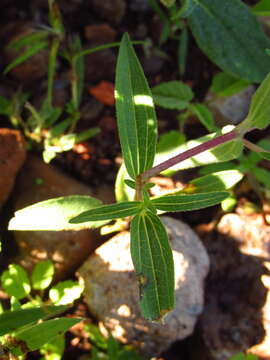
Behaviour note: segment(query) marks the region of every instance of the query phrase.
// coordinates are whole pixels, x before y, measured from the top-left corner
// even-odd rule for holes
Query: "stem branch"
[[[192,148],[181,153],[169,159],[150,169],[141,174],[141,177],[144,182],[146,180],[150,177],[154,176],[167,169],[181,162],[197,155],[205,151],[235,139],[240,136],[234,130],[222,135],[221,135]]]

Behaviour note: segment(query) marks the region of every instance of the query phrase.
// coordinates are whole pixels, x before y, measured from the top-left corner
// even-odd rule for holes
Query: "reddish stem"
[[[141,174],[142,180],[146,180],[151,177],[156,175],[165,170],[185,160],[195,156],[205,151],[213,148],[220,145],[237,138],[239,135],[234,130],[232,131],[214,138],[179,154],[169,159],[150,169]]]

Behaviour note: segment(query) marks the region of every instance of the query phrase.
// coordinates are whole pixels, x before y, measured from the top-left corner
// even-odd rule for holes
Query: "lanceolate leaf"
[[[91,221],[108,220],[116,219],[134,215],[139,213],[142,207],[142,202],[138,201],[130,201],[128,202],[122,202],[120,203],[101,206],[91,210],[84,212],[78,216],[70,220],[70,223],[74,224],[78,223]]]
[[[25,50],[22,55],[20,55],[7,66],[4,71],[5,75],[7,73],[14,68],[24,62],[32,56],[44,49],[48,46],[48,43],[45,41],[39,41],[41,42],[37,42],[33,45]]]
[[[241,79],[238,77],[236,77],[224,72],[219,72],[221,73],[216,74],[213,78],[210,90],[211,91],[216,94],[222,96],[231,96],[243,90],[248,87],[251,83],[249,81]]]
[[[218,128],[215,124],[213,116],[210,110],[203,104],[196,103],[198,104],[192,104],[189,106],[189,110],[190,110],[197,116],[200,121],[205,127],[209,132],[217,131],[219,129]]]
[[[9,230],[52,230],[56,231],[63,230],[78,230],[84,228],[94,228],[102,225],[105,223],[103,222],[88,223],[79,225],[70,225],[69,220],[84,211],[100,206],[102,202],[95,198],[88,196],[73,195],[69,196],[56,198],[40,202],[17,211],[9,223]]]
[[[140,303],[142,314],[145,318],[152,320],[160,320],[168,312],[174,308],[174,269],[172,253],[168,240],[166,230],[158,217],[147,211],[142,214],[135,216],[131,222],[131,254],[135,269],[137,274],[140,287]]]
[[[224,1],[216,0],[195,0],[196,5],[188,19],[191,30],[199,46],[208,56],[211,60],[219,66],[222,70],[252,82],[261,82],[266,75],[270,66],[270,58],[265,54],[265,49],[269,47],[270,42],[261,29],[255,17],[244,3],[239,0],[228,0]]]
[[[55,306],[51,305],[51,306],[38,307],[34,308],[21,309],[10,311],[6,311],[0,315],[0,337],[15,330],[21,327],[39,320],[54,316],[60,313],[65,311],[68,307],[63,305],[59,306]]]
[[[189,183],[187,187],[183,189],[183,192],[190,193],[201,193],[212,192],[213,190],[218,191],[229,189],[232,187],[244,177],[243,173],[238,170],[225,170],[200,177],[193,180]]]
[[[46,321],[32,326],[25,329],[20,330],[14,334],[14,338],[18,341],[18,345],[12,346],[10,350],[14,355],[21,355],[25,353],[39,349],[43,345],[54,339],[58,335],[62,334],[75,324],[81,321],[81,319],[69,318],[60,318]]]
[[[208,193],[201,193],[189,195],[169,195],[157,198],[152,200],[152,204],[158,209],[164,211],[170,212],[183,211],[190,211],[199,209],[204,208],[215,205],[219,203],[227,197],[229,196],[229,192],[210,192]]]
[[[116,86],[115,90],[117,117],[119,133],[123,156],[128,173],[133,178],[151,167],[155,156],[157,130],[156,117],[151,93],[141,67],[129,39],[128,35],[124,34],[121,42],[116,71]]]
[[[269,0],[260,0],[252,9],[253,13],[257,15],[258,16],[269,16],[270,14],[270,4]]]
[[[262,158],[267,160],[270,161],[270,153],[268,152],[260,152],[262,153],[258,153],[261,158],[262,156]]]
[[[246,132],[250,131],[255,128],[258,129],[263,129],[270,124],[270,100],[269,102],[270,94],[270,73],[269,73],[257,90],[253,96],[249,112],[247,118],[243,122],[238,125],[236,129],[239,133],[243,134]]]

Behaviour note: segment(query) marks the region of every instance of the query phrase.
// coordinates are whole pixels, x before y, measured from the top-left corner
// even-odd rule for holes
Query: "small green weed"
[[[70,280],[59,282],[49,289],[54,275],[54,268],[51,261],[46,260],[38,263],[34,268],[30,278],[28,276],[26,272],[20,265],[10,264],[7,270],[2,273],[1,280],[1,285],[4,290],[10,297],[10,310],[6,310],[1,305],[0,324],[0,332],[2,348],[5,349],[5,353],[10,354],[14,359],[31,351],[40,350],[46,360],[56,360],[61,359],[65,344],[63,333],[82,319],[68,318],[63,317],[50,319],[64,312],[73,301],[79,298],[83,290],[83,286],[75,282]]]

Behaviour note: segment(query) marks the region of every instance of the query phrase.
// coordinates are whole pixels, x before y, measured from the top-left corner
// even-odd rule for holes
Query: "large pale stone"
[[[175,286],[176,304],[175,309],[165,317],[165,324],[151,323],[142,318],[138,305],[139,301],[139,295],[136,277],[130,255],[130,236],[128,232],[120,233],[96,250],[83,265],[79,270],[80,277],[84,280],[85,286],[84,298],[90,310],[97,318],[105,328],[112,332],[115,337],[121,341],[131,343],[146,355],[153,356],[166,349],[173,341],[185,338],[192,333],[198,316],[203,308],[204,280],[209,268],[209,262],[207,254],[196,234],[185,224],[180,221],[167,217],[163,217],[163,222],[166,226],[172,246],[175,266]]]
[[[223,97],[219,96],[209,93],[206,98],[208,102],[209,107],[213,113],[217,124],[220,126],[224,126],[228,124],[232,124],[235,125],[241,122],[247,115],[250,105],[252,96],[255,91],[255,86],[249,86],[249,87],[240,92],[228,97]]]

